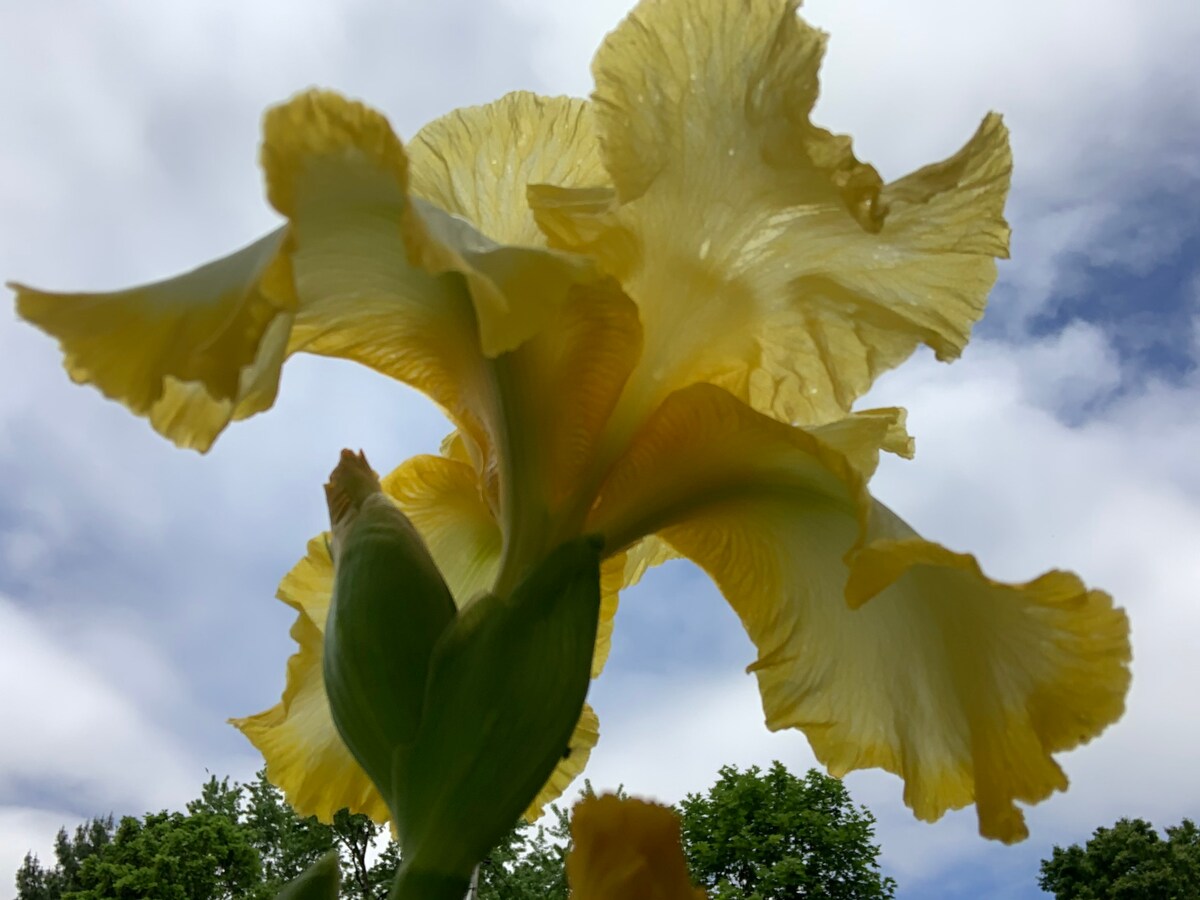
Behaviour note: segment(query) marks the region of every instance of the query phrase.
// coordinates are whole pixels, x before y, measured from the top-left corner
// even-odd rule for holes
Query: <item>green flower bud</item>
[[[423,714],[430,660],[437,640],[456,617],[454,600],[418,532],[382,490],[378,478],[362,456],[345,451],[326,488],[334,537],[335,587],[325,627],[324,650],[324,682],[335,724],[349,749],[386,798],[391,793],[392,759],[396,747],[414,739]]]
[[[396,749],[392,793],[388,799],[397,818],[403,861],[392,900],[462,898],[472,870],[513,825],[565,753],[588,688],[600,603],[600,547],[597,539],[578,539],[556,549],[507,596],[484,595],[463,609],[439,642],[432,659],[424,717],[413,741]]]

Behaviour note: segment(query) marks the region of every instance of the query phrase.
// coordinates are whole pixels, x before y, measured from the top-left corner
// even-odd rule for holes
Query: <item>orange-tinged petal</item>
[[[904,777],[906,803],[923,819],[975,802],[983,835],[1014,842],[1027,834],[1016,802],[1037,802],[1067,782],[1051,755],[1091,739],[1120,716],[1129,682],[1128,622],[1105,593],[1089,590],[1072,574],[1054,571],[1025,584],[1005,585],[984,576],[974,558],[929,543],[866,493],[862,482],[880,448],[897,442],[894,417],[881,414],[856,417],[823,434],[841,445],[836,450],[814,435],[756,413],[719,388],[700,385],[673,394],[646,426],[606,484],[591,524],[618,544],[648,528],[709,573],[740,617],[759,654],[751,668],[758,680],[768,727],[803,729],[819,759],[836,775],[863,767],[882,767]]]
[[[640,800],[605,795],[586,797],[575,806],[571,826],[573,846],[567,861],[567,874],[573,900],[702,900],[706,893],[692,885],[682,849],[679,819],[670,808]]]
[[[549,184],[570,187],[603,184],[608,178],[601,164],[590,108],[585,101],[563,97],[544,97],[523,91],[513,92],[490,104],[456,110],[423,127],[408,145],[413,192],[450,213],[461,216],[494,241],[516,246],[545,246],[545,239],[535,222],[525,197],[529,184]]]
[[[205,451],[230,421],[267,409],[274,400],[296,302],[286,253],[287,232],[279,230],[235,253],[179,277],[126,290],[103,293],[51,293],[16,284],[18,314],[59,341],[67,371],[74,381],[93,384],[106,396],[122,403],[135,413],[147,417],[157,431],[180,446]]]
[[[995,278],[994,256],[1006,255],[1008,229],[1001,216],[1011,168],[1005,129],[992,115],[959,154],[889,185],[851,153],[850,142],[810,123],[825,36],[797,18],[795,1],[645,0],[605,41],[595,59],[595,115],[605,166],[616,188],[535,189],[530,193],[536,216],[554,245],[591,252],[616,275],[639,306],[646,337],[646,355],[631,381],[631,428],[672,390],[700,380],[719,384],[761,411],[790,422],[820,423],[843,415],[880,373],[904,360],[922,342],[946,360],[960,353]]]

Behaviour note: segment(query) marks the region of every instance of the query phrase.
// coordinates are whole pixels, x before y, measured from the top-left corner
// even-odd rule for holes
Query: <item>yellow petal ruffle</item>
[[[257,715],[230,720],[263,755],[268,779],[282,790],[288,803],[302,816],[313,815],[327,824],[341,808],[367,815],[378,823],[386,822],[390,816],[386,802],[344,744],[333,723],[323,683],[323,632],[306,613],[299,613],[290,633],[300,648],[288,661],[286,686],[279,704]],[[310,554],[296,568],[304,567],[313,554],[315,542],[310,544]],[[332,563],[328,573],[332,584]]]
[[[94,384],[102,393],[150,420],[155,430],[180,446],[205,451],[229,422],[266,409],[273,403],[296,304],[286,250],[287,234],[282,229],[233,254],[179,277],[127,290],[104,293],[54,294],[15,284],[18,314],[59,341],[68,373],[75,382]]]
[[[69,373],[149,418],[156,429],[183,446],[206,450],[227,423],[271,406],[285,356],[302,351],[350,359],[414,386],[439,403],[479,448],[489,446],[483,420],[502,418],[494,407],[496,392],[487,360],[522,345],[548,325],[575,294],[620,296],[620,289],[585,258],[546,249],[497,244],[464,220],[408,193],[408,159],[383,115],[329,92],[311,91],[269,111],[264,120],[263,164],[271,203],[289,219],[287,227],[226,258],[165,282],[107,294],[53,294],[15,285],[19,313],[61,341]],[[563,108],[555,122],[579,114]]]
[[[567,861],[567,874],[573,900],[631,900],[638,897],[647,900],[703,900],[705,893],[692,885],[683,853],[679,820],[671,808],[640,800],[604,795],[587,797],[575,805],[571,826],[573,846]]]
[[[902,361],[922,342],[944,360],[959,355],[996,275],[993,257],[1006,255],[1008,230],[1002,215],[1011,166],[1006,133],[998,117],[990,116],[958,155],[885,186],[875,170],[855,159],[848,140],[810,123],[825,36],[796,18],[796,0],[757,0],[733,5],[722,0],[645,0],[604,42],[594,62],[596,126],[614,190],[534,189],[530,194],[539,221],[555,245],[594,253],[618,277],[639,307],[646,336],[646,355],[631,383],[649,412],[669,391],[701,380],[719,384],[763,412],[789,422],[818,423],[842,416],[880,373]]]
[[[539,792],[523,815],[526,821],[533,822],[540,818],[546,806],[561,796],[577,776],[583,772],[591,751],[597,744],[599,737],[599,725],[598,718],[593,709],[585,702],[580,719],[569,740],[566,752],[545,786]]]
[[[906,802],[923,819],[975,802],[983,835],[1011,842],[1026,836],[1025,825],[1014,802],[1034,803],[1067,784],[1051,754],[1088,741],[1120,716],[1129,682],[1128,620],[1105,593],[1087,590],[1075,575],[1055,571],[1022,585],[1001,584],[984,576],[974,558],[928,543],[865,492],[862,471],[880,447],[896,440],[894,423],[879,415],[851,420],[837,433],[843,453],[807,433],[755,413],[722,390],[701,384],[671,396],[614,470],[594,515],[593,525],[620,543],[647,527],[709,572],[736,611],[759,652],[754,665],[769,727],[803,729],[819,759],[837,776],[857,768],[880,767],[903,776]],[[847,459],[854,447],[860,466]]]

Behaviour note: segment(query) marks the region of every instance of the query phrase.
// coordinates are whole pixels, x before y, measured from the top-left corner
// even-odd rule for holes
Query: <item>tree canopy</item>
[[[684,848],[694,880],[707,890],[710,900],[783,900],[787,898],[889,898],[894,896],[895,880],[881,875],[877,862],[879,847],[872,843],[874,818],[864,807],[855,807],[843,783],[812,769],[800,779],[776,761],[766,773],[754,766],[743,772],[732,766],[722,767],[718,781],[705,795],[691,794],[680,804]]]
[[[330,851],[337,849],[342,869],[341,894],[347,900],[383,900],[399,858],[394,844],[385,841],[383,828],[360,815],[339,812],[330,826],[298,815],[285,803],[280,792],[260,772],[254,782],[244,785],[212,777],[202,787],[200,797],[187,804],[186,813],[161,811],[138,818],[127,815],[116,824],[111,816],[90,820],[69,833],[63,828],[56,837],[54,866],[45,867],[35,855],[28,853],[16,876],[17,900],[247,900],[273,900],[281,888]]]
[[[1179,825],[1165,828],[1165,840],[1146,820],[1122,818],[1110,828],[1098,827],[1084,847],[1074,844],[1066,848],[1055,847],[1050,858],[1041,862],[1039,886],[1060,900],[1177,900],[1200,897],[1200,829],[1188,818]]]
[[[274,900],[281,888],[334,850],[341,872],[342,900],[384,900],[400,860],[398,848],[385,829],[363,816],[340,811],[330,825],[296,815],[262,773],[246,785],[211,777],[184,812],[155,812],[141,817],[97,818],[57,835],[54,866],[45,866],[31,853],[15,876],[20,900]],[[704,796],[692,794],[680,806],[684,847],[694,881],[707,889],[711,900],[797,898],[876,898],[893,896],[894,882],[878,873],[871,815],[854,805],[841,783],[813,770],[799,779],[776,762],[767,773],[724,767],[716,784]],[[571,845],[568,811],[554,805],[536,826],[520,821],[480,865],[477,900],[569,900],[564,864]],[[592,793],[587,782],[581,795]]]

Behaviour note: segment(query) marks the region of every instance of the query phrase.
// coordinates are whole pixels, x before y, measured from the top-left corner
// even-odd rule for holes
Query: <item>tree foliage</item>
[[[546,818],[554,820],[549,824],[532,825],[520,819],[501,843],[496,846],[480,866],[478,881],[478,897],[483,900],[568,900],[568,890],[565,872],[565,858],[570,846],[569,814],[553,804]]]
[[[72,837],[64,827],[58,832],[55,843],[55,852],[57,863],[53,869],[43,869],[36,854],[27,853],[16,877],[18,900],[59,900],[66,894],[80,889],[79,873],[87,859],[101,851],[110,843],[115,829],[113,819],[111,815],[101,818],[91,819],[76,827]]]
[[[261,771],[255,781],[245,785],[212,777],[203,786],[199,797],[186,805],[186,813],[152,812],[140,818],[124,817],[114,826],[112,816],[91,820],[76,828],[73,836],[61,829],[56,841],[54,867],[44,867],[35,855],[28,853],[16,876],[17,900],[260,900],[273,900],[280,889],[333,849],[337,849],[342,869],[341,895],[348,900],[384,900],[399,859],[395,844],[385,840],[385,830],[364,816],[339,811],[331,825],[296,815]]]
[[[1041,862],[1039,886],[1059,899],[1087,900],[1176,900],[1200,896],[1200,829],[1188,818],[1179,825],[1165,828],[1165,841],[1146,820],[1123,818],[1110,828],[1099,827],[1084,847],[1074,844],[1065,849],[1055,846],[1051,858]]]
[[[340,811],[330,825],[296,815],[261,771],[255,781],[244,785],[211,777],[184,812],[160,812],[114,822],[111,816],[88,821],[70,833],[60,830],[55,847],[55,866],[45,868],[35,856],[28,854],[16,877],[19,900],[272,900],[280,889],[334,850],[341,867],[341,897],[345,900],[384,900],[400,861],[398,848],[384,829],[362,816]],[[710,900],[797,898],[884,898],[893,896],[894,882],[878,874],[870,813],[854,807],[841,783],[813,771],[800,780],[776,762],[768,773],[724,767],[717,782],[705,796],[691,795],[681,805],[684,847],[695,881],[708,889]],[[477,900],[569,900],[564,861],[572,846],[568,812],[554,805],[536,826],[520,821],[479,867]],[[586,781],[581,797],[593,793]]]
[[[803,779],[793,775],[777,761],[765,773],[754,766],[743,772],[732,766],[722,767],[719,779],[706,795],[690,794],[680,805],[684,848],[694,880],[708,892],[709,900],[783,900],[787,898],[893,898],[896,882],[880,874],[877,863],[878,847],[872,843],[874,818],[865,808],[854,806],[843,783],[812,769]]]

